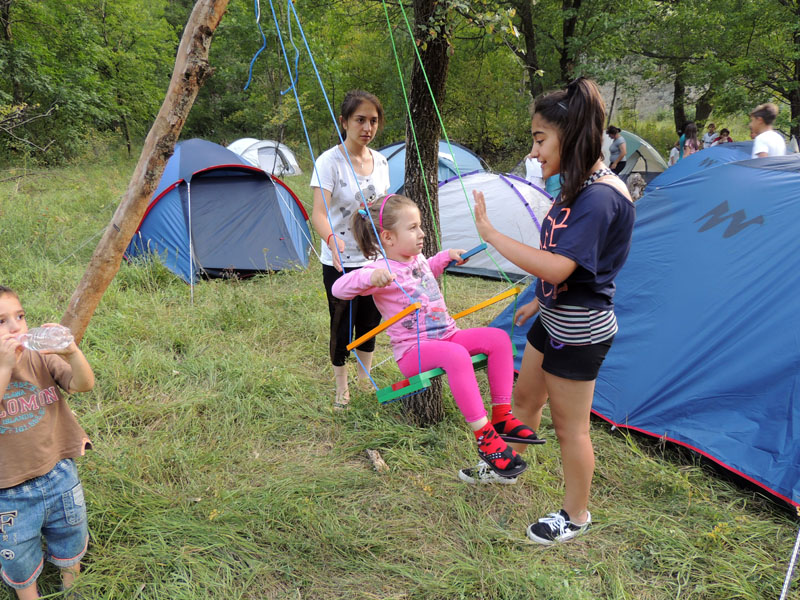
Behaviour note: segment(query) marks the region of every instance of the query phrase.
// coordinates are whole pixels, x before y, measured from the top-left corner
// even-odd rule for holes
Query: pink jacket
[[[428,259],[420,254],[407,263],[381,259],[345,274],[334,283],[332,290],[333,295],[340,299],[349,300],[357,296],[372,295],[376,304],[384,319],[390,318],[414,302],[421,302],[422,310],[410,314],[386,330],[390,338],[395,359],[399,360],[410,349],[417,346],[418,330],[420,339],[448,339],[459,329],[448,312],[436,280],[450,261],[449,251],[445,250]],[[388,286],[381,288],[372,286],[370,279],[374,269],[387,268],[396,276],[396,280]]]

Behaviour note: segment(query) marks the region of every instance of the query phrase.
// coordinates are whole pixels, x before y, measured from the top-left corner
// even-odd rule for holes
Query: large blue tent
[[[669,184],[689,176],[696,172],[730,162],[746,160],[751,157],[753,141],[735,142],[722,144],[698,151],[684,158],[650,181],[647,190],[649,191]]]
[[[438,155],[438,179],[440,183],[459,174],[464,175],[472,172],[485,170],[483,161],[473,152],[467,148],[457,143],[440,140]],[[390,193],[402,193],[405,181],[405,169],[406,147],[405,142],[401,141],[380,148],[379,152],[387,158],[390,175]]]
[[[795,224],[800,222],[800,155],[722,163],[646,193],[637,203],[637,217],[629,259],[618,277],[615,304],[620,330],[598,376],[593,411],[613,424],[676,442],[700,453],[794,506],[800,505],[800,316],[796,303],[800,297],[800,255]],[[492,323],[509,331],[512,310],[510,306]],[[514,329],[515,344],[524,348],[526,327]],[[531,285],[518,302],[528,301],[534,292]]]
[[[246,276],[259,272],[307,267],[310,247],[310,236],[305,209],[294,194],[283,182],[248,163],[235,153],[217,144],[199,138],[176,143],[174,153],[167,163],[151,202],[141,223],[126,251],[126,259],[152,254],[157,255],[166,267],[188,282],[195,282],[199,276],[214,277],[231,275]]]

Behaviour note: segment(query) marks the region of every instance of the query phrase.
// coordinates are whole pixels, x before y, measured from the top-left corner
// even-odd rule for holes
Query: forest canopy
[[[589,75],[621,97],[630,96],[644,86],[662,86],[673,91],[662,112],[678,127],[688,119],[700,122],[746,112],[760,102],[774,101],[782,105],[778,126],[784,133],[800,133],[800,0],[627,0],[612,3],[601,0],[443,0],[438,3],[439,22],[413,31],[418,47],[437,36],[445,36],[451,53],[442,116],[448,135],[491,161],[526,151],[528,107],[534,94],[563,85],[577,75]],[[98,136],[109,136],[130,146],[141,143],[165,95],[182,29],[194,4],[189,0],[71,0],[0,0],[0,70],[0,160],[8,164],[26,157],[52,163],[71,157]],[[248,89],[250,61],[263,44],[252,2],[232,1],[211,45],[210,61],[215,72],[198,96],[182,136],[200,137],[224,144],[244,136],[282,140],[301,149],[308,148],[293,94],[281,43],[285,44],[289,64],[293,66],[297,47],[297,91],[313,149],[326,148],[336,139],[328,102],[336,111],[345,91],[365,87],[383,100],[388,118],[378,145],[405,138],[406,107],[398,65],[407,86],[415,54],[399,5],[371,0],[301,0],[293,4],[303,27],[287,17],[287,4],[260,2],[265,45],[254,64]],[[315,61],[313,66],[305,49],[306,39]]]

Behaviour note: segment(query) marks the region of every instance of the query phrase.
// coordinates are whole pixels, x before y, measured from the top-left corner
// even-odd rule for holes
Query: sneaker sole
[[[493,465],[488,461],[479,453],[480,459],[484,461],[490,469],[500,477],[511,478],[515,478],[524,472],[528,467],[527,463],[520,458],[518,466],[514,468],[504,470],[500,470]]]
[[[529,541],[540,545],[549,546],[567,542],[587,532],[588,528],[577,531],[571,536],[564,538],[555,540],[551,540],[539,537],[531,532],[530,530],[531,524],[526,531],[526,535]]]
[[[547,440],[540,438],[521,438],[513,436],[498,434],[501,439],[508,443],[528,444],[533,445],[541,444],[545,444]]]
[[[494,479],[481,479],[469,476],[461,470],[458,473],[459,479],[469,484],[481,485],[482,484],[491,485],[489,484],[510,485],[517,483],[517,477],[505,477],[499,476]]]

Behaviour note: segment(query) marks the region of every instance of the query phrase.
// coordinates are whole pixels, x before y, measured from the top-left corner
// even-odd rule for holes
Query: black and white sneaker
[[[517,476],[509,477],[501,476],[491,469],[487,463],[482,460],[474,467],[469,467],[460,470],[458,474],[459,479],[470,484],[503,484],[508,485],[517,483]]]
[[[545,545],[552,545],[559,542],[563,542],[573,538],[587,531],[591,524],[591,514],[586,510],[586,523],[578,524],[571,523],[568,513],[562,509],[555,513],[551,513],[544,517],[539,519],[537,523],[531,524],[527,529],[527,537],[534,542]]]

